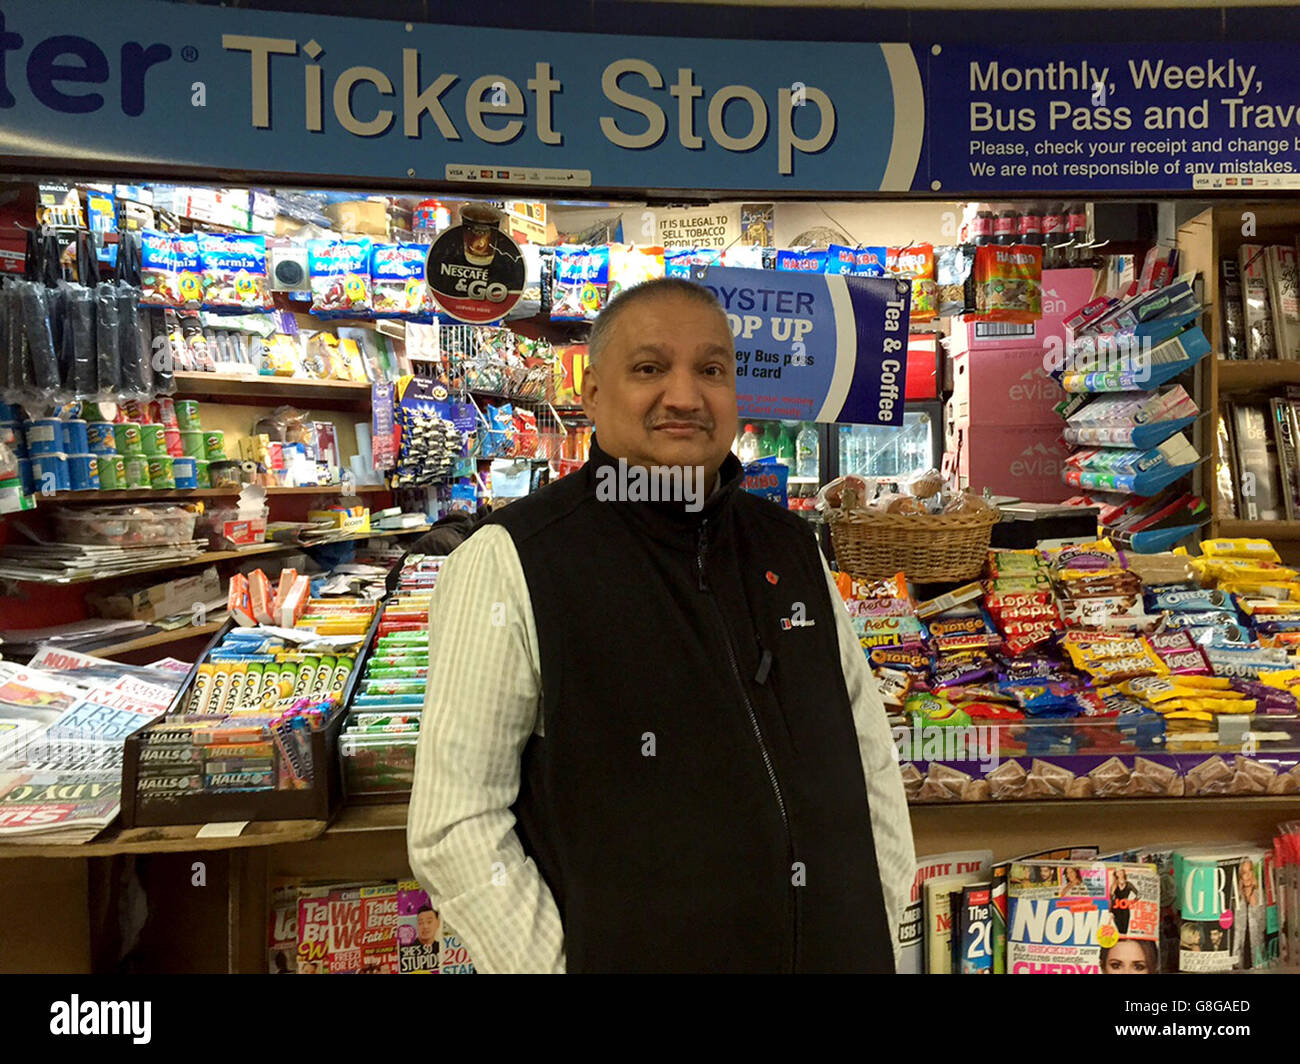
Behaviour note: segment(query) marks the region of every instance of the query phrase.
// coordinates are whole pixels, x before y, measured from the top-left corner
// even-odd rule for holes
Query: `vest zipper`
[[[743,681],[729,631],[722,610],[715,597],[709,594],[718,618],[732,674],[737,686],[773,792],[777,803],[787,842],[787,855],[791,863],[791,874],[793,874],[794,852],[786,806],[769,752],[754,710]],[[707,545],[707,518],[701,522],[698,540],[697,567],[699,576],[699,586],[702,591],[709,591],[705,574],[705,556]],[[798,955],[797,940],[797,911],[791,915],[793,927],[791,969],[795,969]]]

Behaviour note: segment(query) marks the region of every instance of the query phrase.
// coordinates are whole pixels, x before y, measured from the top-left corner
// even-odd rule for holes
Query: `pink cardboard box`
[[[1090,269],[1044,270],[1042,286],[1043,317],[1034,323],[977,322],[954,318],[948,351],[954,355],[964,351],[991,349],[1024,348],[1043,349],[1051,338],[1064,340],[1065,332],[1063,322],[1066,315],[1088,302],[1093,292],[1095,273]]]
[[[1072,450],[1062,440],[1061,427],[1039,428],[1024,426],[1005,427],[958,422],[951,426],[948,436],[948,449],[958,454],[957,471],[961,487],[979,492],[986,488],[996,495],[1007,495],[1034,502],[1059,502],[1076,493],[1061,480],[1065,460]]]
[[[953,357],[953,393],[949,408],[949,421],[1000,425],[1061,426],[1061,419],[1052,408],[1064,398],[1063,389],[1046,373],[1043,351],[1033,348],[968,350]]]

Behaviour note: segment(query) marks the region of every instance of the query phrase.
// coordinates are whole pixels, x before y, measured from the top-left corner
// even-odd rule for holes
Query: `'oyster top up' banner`
[[[715,267],[693,267],[693,279],[711,290],[726,311],[735,342],[738,403],[742,418],[857,423],[897,426],[903,425],[911,283],[897,279]]]

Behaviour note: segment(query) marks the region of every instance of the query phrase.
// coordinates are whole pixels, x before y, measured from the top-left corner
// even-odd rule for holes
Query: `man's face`
[[[736,433],[737,415],[734,348],[725,317],[699,301],[671,294],[650,298],[630,308],[619,318],[597,365],[591,368],[584,386],[584,408],[593,421],[600,446],[610,455],[641,466],[702,466],[710,480],[728,453]]]
[[[437,939],[440,923],[438,913],[431,911],[425,911],[418,914],[417,919],[417,932],[419,940],[426,945],[432,944]]]

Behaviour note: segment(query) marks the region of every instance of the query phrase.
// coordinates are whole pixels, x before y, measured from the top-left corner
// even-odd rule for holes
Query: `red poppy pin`
[[[778,575],[769,569],[765,574],[768,582],[773,585],[777,584],[779,579]]]

